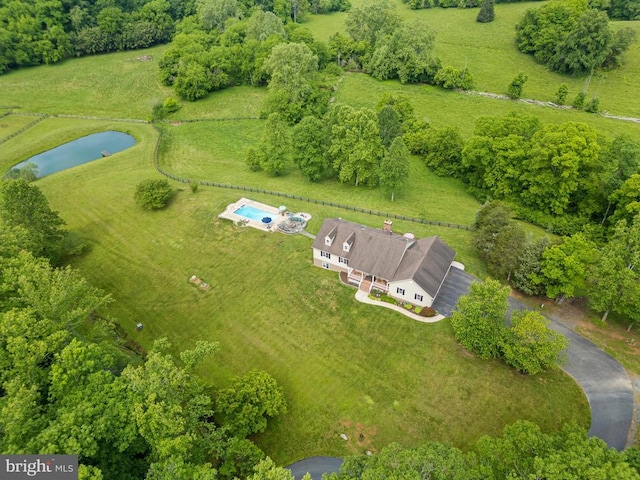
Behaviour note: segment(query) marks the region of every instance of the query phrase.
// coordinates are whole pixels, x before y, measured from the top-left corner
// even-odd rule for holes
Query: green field
[[[438,8],[419,10],[411,10],[399,0],[389,2],[395,4],[401,17],[409,22],[419,22],[432,28],[436,34],[436,55],[441,58],[444,65],[452,65],[460,69],[466,65],[474,77],[476,90],[505,94],[510,83],[519,72],[526,72],[529,78],[524,88],[523,97],[544,101],[553,101],[558,88],[563,82],[569,86],[569,103],[582,88],[586,78],[554,73],[535,62],[532,56],[519,53],[515,41],[515,27],[527,9],[541,7],[541,2],[499,4],[495,5],[496,18],[494,22],[482,24],[475,21],[479,9],[446,9]],[[595,73],[588,91],[588,98],[595,96],[600,97],[602,110],[613,114],[640,117],[640,96],[638,79],[640,75],[640,41],[636,41],[627,52],[625,65],[619,70]],[[330,15],[311,16],[305,24],[313,33],[316,38],[327,41],[333,33],[344,30],[345,13],[335,13]],[[614,22],[612,28],[633,27],[640,38],[640,22]],[[364,1],[354,1],[355,6]]]
[[[285,389],[290,412],[274,421],[268,431],[256,439],[266,452],[282,463],[317,454],[343,455],[365,449],[376,450],[393,440],[414,446],[425,440],[442,440],[467,448],[483,433],[498,434],[503,426],[521,417],[535,421],[548,430],[570,419],[588,425],[588,408],[581,390],[564,374],[556,372],[534,378],[522,377],[500,363],[479,361],[463,352],[453,340],[448,320],[434,325],[421,324],[394,313],[356,303],[353,290],[339,284],[335,275],[312,266],[310,240],[240,228],[215,217],[241,193],[203,187],[196,195],[181,187],[169,208],[159,212],[145,212],[133,203],[132,193],[138,180],[154,175],[151,158],[157,132],[148,125],[60,119],[48,119],[9,142],[0,154],[0,167],[5,168],[25,152],[32,153],[50,147],[52,143],[98,130],[121,129],[133,134],[140,142],[130,150],[37,181],[70,228],[87,240],[89,251],[71,261],[92,283],[113,294],[115,301],[106,313],[119,320],[130,335],[148,349],[155,338],[167,336],[179,351],[202,339],[220,341],[220,352],[200,370],[205,381],[222,386],[232,376],[256,367],[270,372]],[[460,252],[459,260],[472,262],[476,271],[481,269],[469,247],[469,232],[398,223],[396,229],[423,235],[440,234]],[[346,215],[338,210],[288,201],[288,209],[307,211],[314,216],[309,229],[316,232],[323,217]],[[206,293],[195,289],[186,279],[195,273],[214,287]],[[381,218],[350,214],[348,218],[375,226]],[[343,431],[356,440],[362,432],[364,442],[344,442],[338,437]],[[274,204],[273,198],[253,194],[252,198]],[[137,321],[145,324],[143,332],[134,331]],[[475,207],[471,204],[465,208],[470,216]]]
[[[284,388],[290,412],[276,419],[257,441],[279,464],[314,455],[338,455],[379,449],[393,440],[411,446],[427,440],[441,440],[467,449],[481,434],[499,434],[503,426],[520,418],[534,421],[547,430],[555,430],[562,422],[575,420],[586,427],[589,423],[588,405],[578,385],[559,371],[532,378],[518,375],[500,363],[480,361],[465,353],[454,341],[448,320],[432,325],[418,323],[393,312],[356,303],[353,290],[340,284],[335,275],[312,266],[310,238],[264,233],[216,218],[226,205],[242,196],[314,215],[307,230],[317,233],[323,218],[339,216],[376,227],[383,218],[276,197],[203,187],[194,195],[185,184],[175,184],[176,193],[168,209],[146,212],[133,203],[133,192],[139,180],[159,176],[153,165],[153,152],[158,133],[151,125],[110,120],[50,117],[0,147],[0,171],[32,155],[78,137],[103,130],[121,130],[136,136],[137,146],[116,155],[47,177],[36,182],[71,229],[87,241],[88,251],[70,261],[93,284],[113,294],[115,301],[105,313],[118,320],[133,338],[148,349],[156,338],[168,337],[178,352],[203,339],[220,342],[220,350],[198,373],[213,386],[224,386],[231,377],[255,368],[269,371]],[[266,89],[238,87],[214,93],[199,102],[187,103],[161,127],[160,165],[173,175],[279,191],[343,204],[455,223],[470,225],[479,206],[459,181],[433,176],[416,157],[412,160],[410,184],[392,202],[382,191],[332,182],[309,183],[291,166],[281,178],[249,171],[244,162],[244,150],[261,139],[263,121],[257,120]],[[1,104],[19,104],[24,112],[146,119],[154,102],[173,94],[158,81],[157,62],[166,45],[147,50],[70,60],[58,65],[26,69],[0,76]],[[524,94],[548,101],[563,80],[578,89],[582,81],[549,73],[515,51],[506,35],[528,5],[498,5],[494,33],[481,32],[475,21],[476,11],[451,9],[413,12],[400,7],[405,17],[422,16],[438,28],[438,52],[446,63],[468,63],[480,89],[502,93],[519,68],[530,73]],[[640,137],[640,125],[587,114],[445,91],[438,88],[377,81],[362,74],[349,73],[339,81],[335,101],[373,108],[385,91],[408,94],[419,116],[439,125],[456,125],[468,137],[478,116],[516,112],[535,114],[544,122],[585,121],[610,136],[625,132]],[[468,231],[395,221],[394,230],[422,236],[438,234],[455,249],[469,271],[483,278],[487,272],[471,245]],[[617,114],[640,115],[633,74],[640,65],[640,52],[635,45],[626,70],[609,73],[605,82],[595,78],[591,85],[605,91],[615,85],[627,85],[634,99],[601,94],[603,107]],[[0,139],[34,118],[17,114],[0,118]],[[312,18],[307,25],[328,36],[345,15]],[[213,286],[209,292],[198,291],[186,280],[194,273]],[[152,62],[137,62],[136,56],[152,54]],[[139,333],[134,328],[139,321],[146,327]],[[346,433],[351,440],[343,442],[338,434]]]

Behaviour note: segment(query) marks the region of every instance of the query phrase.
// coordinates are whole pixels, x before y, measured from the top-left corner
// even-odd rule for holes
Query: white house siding
[[[431,306],[433,302],[433,298],[413,280],[402,280],[400,281],[393,281],[389,283],[389,295],[397,299],[401,300],[423,307]],[[404,295],[397,293],[397,288],[404,289]],[[416,299],[415,294],[422,295],[422,301]]]
[[[313,251],[313,258],[315,266],[323,268],[323,265],[325,262],[329,264],[329,270],[334,271],[348,271],[348,266],[339,262],[339,256],[331,253],[331,258],[328,258],[321,256],[321,250],[314,248]]]

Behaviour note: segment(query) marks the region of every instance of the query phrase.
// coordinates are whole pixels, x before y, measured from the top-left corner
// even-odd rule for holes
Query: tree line
[[[526,421],[520,421],[505,427],[501,437],[482,436],[471,451],[464,452],[450,445],[434,442],[430,442],[415,448],[407,448],[393,442],[373,456],[359,455],[346,458],[338,473],[326,476],[327,480],[370,480],[384,478],[447,480],[502,480],[519,478],[557,480],[575,480],[601,478],[624,480],[637,480],[640,476],[638,472],[640,453],[637,449],[630,449],[621,453],[607,447],[603,440],[588,437],[585,430],[575,425],[566,425],[556,433],[543,432],[537,425]]]
[[[196,341],[194,349],[183,351],[178,359],[168,353],[169,343],[164,339],[155,342],[152,349],[142,357],[124,353],[125,339],[100,312],[112,301],[110,295],[92,286],[74,270],[60,265],[72,244],[62,220],[50,207],[39,189],[22,178],[0,182],[0,451],[11,454],[56,452],[80,455],[79,478],[97,480],[106,478],[153,479],[181,478],[216,479],[247,478],[265,455],[248,437],[266,429],[268,419],[287,411],[283,390],[268,373],[254,370],[235,378],[225,388],[206,385],[193,372],[202,359],[216,353],[217,343]]]
[[[620,20],[640,20],[640,5],[634,0],[596,0],[580,1],[572,1],[573,7],[584,8],[588,8],[606,13],[610,19]],[[482,0],[402,0],[412,9],[422,9],[438,7],[449,8],[472,8],[480,6],[484,3]],[[495,0],[495,3],[512,3],[521,2],[527,0]]]
[[[0,0],[0,73],[24,66],[55,63],[65,58],[109,52],[144,48],[171,40],[176,29],[176,24],[184,19],[190,25],[200,25],[209,30],[219,22],[232,17],[237,18],[249,16],[254,9],[272,13],[284,22],[297,21],[309,13],[327,13],[332,11],[349,9],[349,0],[195,0],[113,0],[106,2],[88,2],[81,0]]]
[[[423,156],[426,165],[438,175],[459,178],[467,184],[469,191],[482,201],[489,199],[505,201],[513,207],[518,217],[525,219],[556,233],[565,234],[576,232],[586,224],[613,226],[622,218],[630,222],[638,211],[638,196],[636,187],[640,178],[640,144],[626,133],[609,139],[589,125],[582,123],[542,124],[536,116],[512,113],[501,117],[480,117],[476,122],[473,135],[464,142],[457,130],[451,127],[428,127],[415,134],[407,142],[414,154]]]
[[[395,195],[409,180],[410,151],[402,136],[404,132],[419,123],[413,114],[413,108],[405,97],[384,95],[376,110],[365,108],[356,109],[347,105],[338,104],[332,105],[323,117],[307,116],[291,128],[284,117],[278,112],[272,113],[267,119],[262,139],[256,147],[247,150],[246,162],[253,171],[262,170],[272,175],[284,175],[292,163],[297,166],[305,177],[314,182],[335,178],[341,182],[372,187],[380,186],[388,192],[393,200]]]
[[[497,278],[507,281],[515,288],[528,295],[545,296],[560,302],[580,294],[587,296],[589,305],[593,310],[602,314],[602,321],[606,321],[610,312],[614,312],[634,323],[640,321],[640,275],[636,268],[640,261],[640,212],[629,220],[623,218],[615,223],[606,233],[587,225],[578,232],[553,241],[547,235],[534,239],[527,235],[521,225],[513,219],[513,214],[507,205],[501,202],[494,201],[484,205],[477,215],[473,243],[487,265],[489,272]]]
[[[241,17],[233,0],[229,0],[229,8],[206,16],[201,9],[197,15],[185,18],[177,26],[172,48],[165,53],[160,62],[161,79],[166,85],[173,86],[181,97],[191,101],[204,97],[209,92],[234,85],[247,84],[261,86],[268,85],[272,93],[265,109],[268,114],[280,108],[290,123],[297,123],[306,113],[323,113],[329,97],[325,78],[333,78],[345,68],[364,71],[379,79],[398,79],[403,83],[427,83],[450,88],[471,89],[474,80],[468,70],[445,66],[433,54],[435,34],[423,23],[409,24],[401,20],[393,8],[384,2],[378,2],[351,9],[346,20],[347,34],[335,33],[327,44],[315,40],[308,29],[273,12],[256,9]]]

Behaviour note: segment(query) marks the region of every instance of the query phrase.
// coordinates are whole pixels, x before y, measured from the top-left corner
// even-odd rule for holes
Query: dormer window
[[[343,246],[343,251],[345,252],[349,252],[351,247],[353,244],[355,238],[355,234],[353,233],[350,234],[348,238],[344,241]]]
[[[327,246],[331,246],[336,236],[337,232],[337,227],[334,227],[325,237],[325,245]]]

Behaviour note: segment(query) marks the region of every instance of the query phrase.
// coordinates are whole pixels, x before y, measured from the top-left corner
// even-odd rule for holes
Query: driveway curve
[[[632,383],[623,367],[612,357],[594,344],[561,323],[558,318],[549,318],[551,328],[567,337],[571,341],[566,351],[567,359],[561,370],[570,375],[580,386],[586,395],[591,411],[591,424],[588,434],[604,440],[609,447],[623,450],[626,446],[633,418],[634,400]],[[451,268],[434,303],[434,308],[446,316],[450,316],[459,297],[467,293],[472,282],[479,280],[459,268]],[[314,480],[320,480],[323,473],[337,472],[343,460],[335,457],[312,457],[288,466],[297,480],[301,480],[305,473],[309,472]],[[527,309],[522,303],[510,298],[510,311]]]
[[[550,321],[550,328],[566,336],[571,341],[566,351],[567,360],[562,369],[576,381],[584,391],[591,409],[591,423],[589,434],[601,438],[611,447],[621,450],[625,448],[633,417],[634,400],[632,383],[623,367],[612,357],[595,345],[561,323],[558,318],[547,317]],[[468,292],[469,285],[477,279],[465,271],[455,268],[451,268],[434,303],[434,308],[447,316],[451,315],[458,298]],[[510,309],[527,309],[522,303],[510,298]]]

